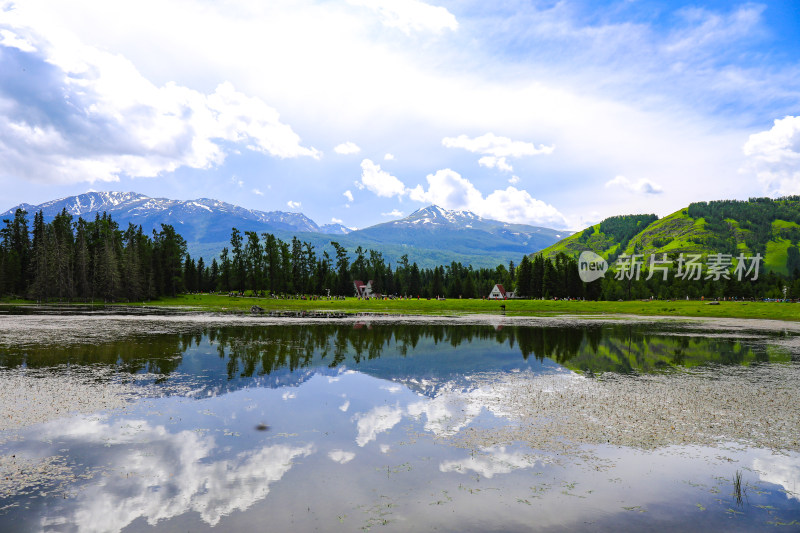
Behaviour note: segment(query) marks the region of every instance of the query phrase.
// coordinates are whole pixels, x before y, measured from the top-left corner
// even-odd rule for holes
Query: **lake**
[[[53,311],[23,312],[5,309],[0,318],[0,531],[128,531],[617,531],[800,530],[800,333],[793,324],[720,321],[530,319],[513,317],[404,318],[371,316],[327,320],[279,319],[238,316]]]

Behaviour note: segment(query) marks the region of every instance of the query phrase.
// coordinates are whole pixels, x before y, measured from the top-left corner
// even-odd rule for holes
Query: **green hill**
[[[627,215],[608,218],[595,225],[578,232],[539,252],[547,258],[552,258],[562,252],[576,258],[582,251],[592,250],[612,263],[622,254],[639,254],[650,255],[666,253],[675,258],[679,254],[730,254],[735,257],[742,253],[748,256],[760,253],[766,270],[782,274],[789,274],[800,268],[800,254],[797,249],[800,238],[800,195],[776,199],[766,198],[752,198],[747,201],[728,200],[692,203],[687,207],[660,219],[653,215]]]

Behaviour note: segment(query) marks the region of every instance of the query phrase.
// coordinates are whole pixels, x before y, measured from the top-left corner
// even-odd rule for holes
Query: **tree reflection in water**
[[[294,371],[324,366],[332,369],[343,366],[356,368],[381,359],[406,358],[405,367],[419,366],[427,370],[453,365],[455,355],[461,372],[487,364],[485,348],[493,346],[521,355],[521,360],[552,361],[570,369],[591,374],[610,371],[621,373],[640,372],[646,373],[678,367],[690,367],[709,363],[735,365],[786,359],[786,354],[768,353],[767,348],[734,339],[691,336],[664,331],[654,331],[646,325],[591,325],[584,327],[556,327],[414,324],[329,323],[325,324],[214,327],[183,334],[155,334],[96,344],[50,345],[0,348],[0,365],[7,367],[56,368],[66,365],[106,365],[115,367],[120,373],[147,373],[164,378],[175,372],[200,372],[198,365],[185,365],[184,356],[190,348],[208,344],[223,363],[228,380],[265,376],[281,371]],[[435,358],[427,347],[437,347]],[[471,350],[479,345],[485,349]]]

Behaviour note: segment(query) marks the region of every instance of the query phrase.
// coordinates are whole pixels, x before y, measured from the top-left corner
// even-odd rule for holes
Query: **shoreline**
[[[114,312],[136,314],[159,314],[170,315],[214,313],[229,315],[268,315],[277,316],[312,315],[336,318],[343,318],[350,315],[383,314],[398,316],[449,316],[484,315],[532,317],[587,316],[593,317],[638,316],[695,319],[702,317],[776,320],[800,323],[800,306],[791,302],[759,301],[634,300],[628,301],[538,300],[430,299],[360,300],[356,298],[336,299],[279,299],[206,294],[186,294],[176,297],[150,301],[121,303],[88,303],[66,302],[40,303],[21,300],[0,302],[0,317],[16,310],[24,312],[42,312],[70,314],[88,311],[103,313]],[[250,309],[254,307],[258,308],[255,314]]]
[[[579,328],[619,325],[651,326],[662,334],[715,337],[760,339],[793,352],[792,358],[800,358],[800,322],[758,318],[693,317],[625,314],[528,316],[471,313],[440,315],[410,315],[367,312],[348,314],[334,318],[301,314],[274,316],[245,313],[222,313],[197,310],[170,313],[156,312],[118,313],[115,308],[87,313],[52,313],[0,314],[0,346],[24,347],[57,343],[61,345],[82,345],[106,342],[125,336],[138,337],[165,334],[196,334],[209,327],[247,327],[297,325],[389,326],[396,325],[483,326],[499,329],[504,327]],[[668,331],[679,327],[680,331]]]

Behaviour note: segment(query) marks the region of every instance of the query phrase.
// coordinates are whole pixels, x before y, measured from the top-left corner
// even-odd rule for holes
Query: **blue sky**
[[[574,1],[271,0],[139,0],[132,2],[0,0],[0,210],[94,190],[121,190],[179,199],[211,197],[255,209],[301,211],[322,225],[333,221],[361,228],[407,214],[430,203],[507,221],[575,229],[615,214],[649,212],[665,215],[693,201],[800,193],[800,5],[795,1],[758,2]]]

